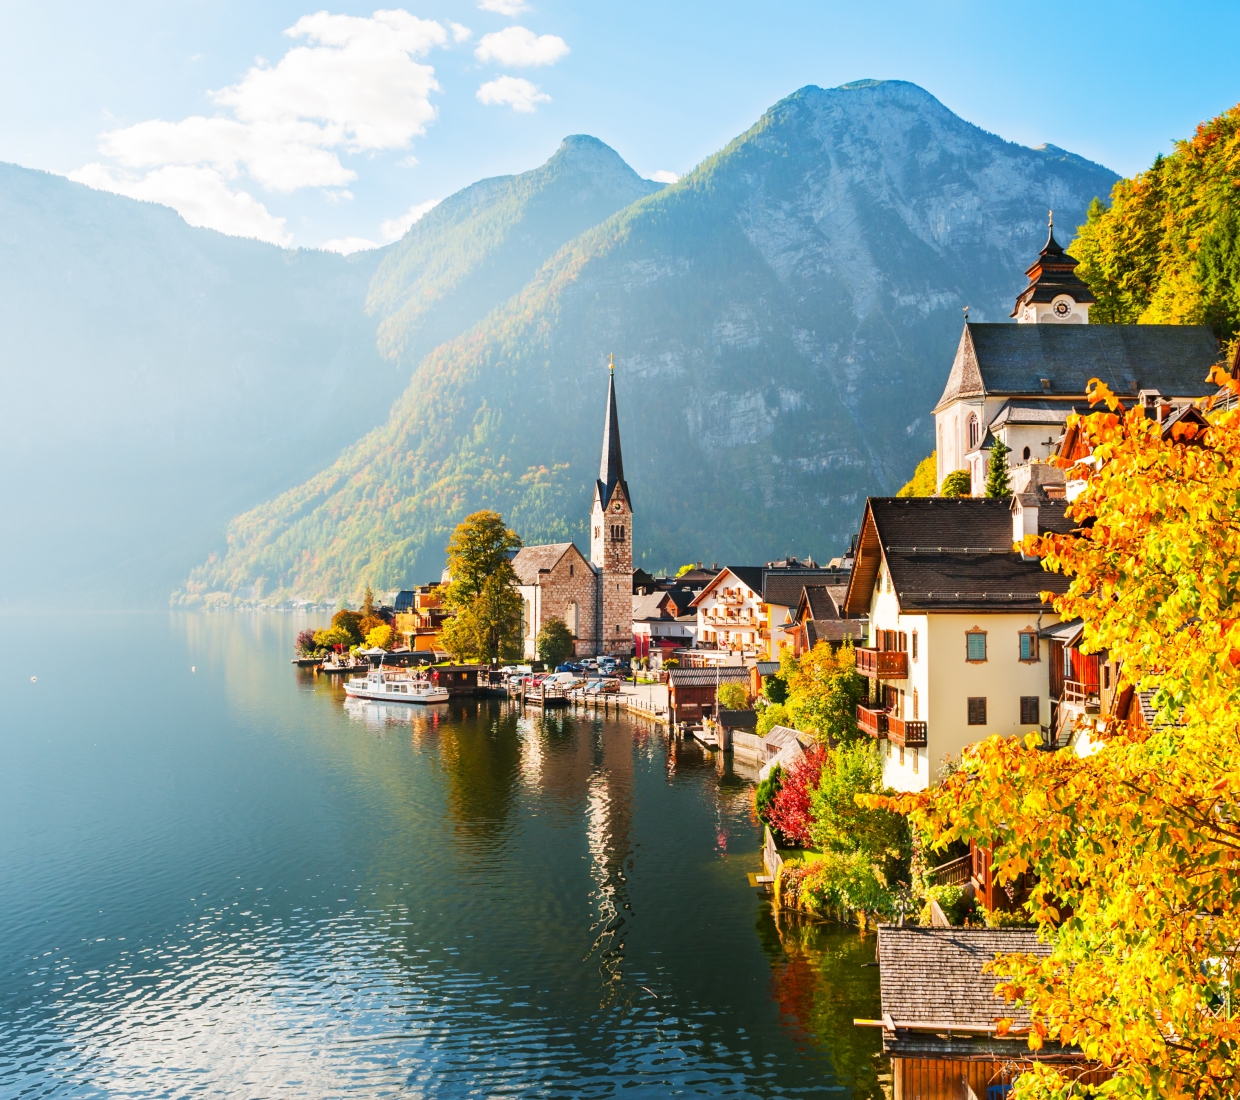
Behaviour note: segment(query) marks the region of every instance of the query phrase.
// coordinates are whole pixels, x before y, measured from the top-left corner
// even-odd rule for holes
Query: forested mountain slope
[[[329,469],[230,524],[227,553],[197,568],[178,598],[194,602],[214,592],[338,596],[438,575],[447,531],[463,514],[480,506],[496,507],[531,541],[581,538],[597,463],[609,351],[615,353],[627,478],[635,498],[635,561],[650,569],[691,559],[758,561],[786,552],[827,554],[844,546],[866,493],[893,492],[932,445],[931,410],[950,363],[966,304],[974,319],[1003,320],[1044,237],[1048,207],[1065,227],[1081,222],[1091,198],[1109,192],[1115,173],[1059,149],[1016,146],[961,120],[921,88],[901,82],[863,82],[830,90],[806,87],[774,106],[754,127],[675,185],[641,199],[565,245],[506,305],[421,360],[389,420],[348,449]],[[413,347],[425,323],[420,312],[391,309],[384,321],[385,348]]]
[[[33,606],[52,598],[79,606],[161,606],[191,567],[220,545],[228,519],[319,472],[367,431],[382,423],[410,379],[411,364],[509,299],[565,241],[661,185],[641,180],[613,151],[591,138],[577,138],[535,172],[483,181],[439,205],[392,247],[351,256],[276,247],[190,227],[170,209],[88,189],[57,176],[0,164],[0,384],[0,443],[7,539],[0,541],[0,607]]]

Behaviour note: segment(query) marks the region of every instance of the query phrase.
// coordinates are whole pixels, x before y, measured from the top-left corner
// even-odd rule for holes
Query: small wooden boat
[[[417,679],[404,672],[397,672],[380,668],[361,678],[352,678],[345,683],[345,691],[349,697],[391,702],[401,702],[427,704],[447,702],[451,696],[446,689],[428,680]]]

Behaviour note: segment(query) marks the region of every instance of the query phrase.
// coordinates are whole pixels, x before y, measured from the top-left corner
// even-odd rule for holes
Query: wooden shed
[[[699,726],[704,716],[713,715],[718,685],[725,683],[740,683],[748,689],[751,676],[750,670],[742,666],[727,666],[707,669],[674,669],[669,672],[669,714],[673,722],[680,725]]]
[[[1000,977],[982,971],[982,967],[1000,953],[1048,954],[1049,946],[1038,941],[1036,929],[1029,927],[990,929],[899,927],[884,925],[877,930],[883,1019],[855,1021],[860,1025],[881,1026],[884,1052],[892,1059],[893,1100],[1000,1100],[1008,1094],[1016,1077],[1036,1061],[1071,1068],[1073,1078],[1093,1085],[1108,1079],[1108,1070],[1085,1059],[1079,1050],[1048,1041],[1037,1052],[1028,1049],[1029,1013],[993,994]],[[1005,1017],[1013,1021],[1006,1035],[998,1035],[998,1022]]]

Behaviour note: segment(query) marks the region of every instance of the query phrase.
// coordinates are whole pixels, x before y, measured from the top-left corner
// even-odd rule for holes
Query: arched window
[[[1031,448],[1027,446],[1023,448],[1023,459],[1027,461],[1031,458]]]
[[[968,446],[970,451],[976,449],[980,441],[980,423],[976,414],[971,414],[968,423]]]

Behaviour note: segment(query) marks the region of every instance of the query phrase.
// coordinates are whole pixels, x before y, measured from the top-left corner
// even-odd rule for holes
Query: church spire
[[[1030,282],[1017,298],[1011,315],[1020,323],[1059,322],[1079,323],[1087,322],[1089,310],[1095,302],[1093,294],[1075,272],[1079,262],[1064,250],[1054,236],[1053,211],[1048,211],[1048,234],[1046,242],[1038,256],[1025,273]]]
[[[624,478],[614,379],[614,356],[609,356],[609,383],[608,402],[605,420],[598,487],[601,504],[607,506],[617,485],[621,487],[626,501],[631,505],[628,488]]]

